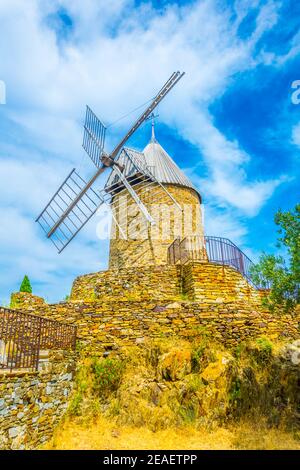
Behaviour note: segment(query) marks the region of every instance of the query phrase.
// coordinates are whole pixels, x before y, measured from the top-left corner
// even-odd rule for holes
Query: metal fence
[[[168,260],[170,264],[183,264],[190,260],[195,261],[206,261],[212,263],[224,265],[232,267],[238,271],[256,288],[265,288],[267,283],[263,282],[259,285],[254,285],[251,274],[251,270],[254,264],[233,242],[226,238],[210,236],[200,237],[202,236],[189,236],[182,239],[178,238],[168,247]]]
[[[14,369],[22,369],[37,370],[40,356],[40,351],[47,349],[74,349],[76,342],[76,326],[65,324],[52,320],[6,308],[0,307],[0,369],[7,369],[11,371]]]
[[[177,238],[174,241],[168,248],[168,260],[169,264],[176,264],[178,263],[183,264],[189,260],[207,261],[207,258],[205,244],[205,237],[195,236],[188,236],[183,239]]]

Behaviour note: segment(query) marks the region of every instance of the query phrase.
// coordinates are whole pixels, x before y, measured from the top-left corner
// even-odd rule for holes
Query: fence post
[[[222,241],[220,241],[221,251],[222,264],[224,267],[224,260],[225,262],[224,258],[223,245]]]
[[[38,317],[38,337],[37,348],[36,357],[36,361],[35,368],[37,372],[38,370],[40,354],[41,336],[42,326],[42,318],[40,317]]]

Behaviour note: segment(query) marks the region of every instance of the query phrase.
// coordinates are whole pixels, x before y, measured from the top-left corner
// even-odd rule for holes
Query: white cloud
[[[238,172],[234,173],[230,176],[216,170],[211,180],[194,178],[194,182],[198,182],[198,186],[207,197],[210,197],[218,203],[220,207],[234,207],[239,210],[239,215],[244,214],[250,217],[256,215],[264,204],[270,197],[278,186],[288,180],[284,176],[277,179],[266,181],[255,181],[244,186],[242,185],[243,175],[240,177]]]
[[[193,114],[194,118],[186,132],[185,137],[200,148],[209,173],[209,177],[200,178],[197,172],[199,166],[202,162],[189,169],[189,175],[200,189],[204,195],[209,196],[217,201],[222,206],[231,206],[236,207],[243,215],[252,216],[256,215],[269,197],[271,196],[278,185],[282,183],[286,180],[284,176],[272,180],[260,181],[249,181],[247,177],[246,170],[250,157],[244,150],[239,147],[238,142],[226,139],[213,125],[211,121],[199,111],[196,108]],[[197,133],[197,128],[202,130]]]
[[[247,229],[244,223],[239,220],[236,216],[233,210],[232,212],[226,210],[220,211],[220,208],[209,204],[203,204],[204,221],[206,230],[206,234],[210,236],[220,236],[220,235],[233,241],[237,244],[242,244],[247,233]]]
[[[34,292],[46,297],[50,300],[56,299],[61,300],[64,295],[68,294],[75,276],[93,271],[104,269],[106,257],[102,255],[98,245],[95,233],[95,226],[93,231],[94,235],[93,239],[89,236],[89,241],[84,237],[85,244],[75,241],[69,250],[65,252],[63,260],[59,260],[56,252],[40,234],[38,226],[32,223],[31,219],[25,216],[16,209],[0,208],[1,214],[0,237],[1,278],[2,292],[2,301],[7,302],[10,292],[18,288],[24,274],[28,274],[34,287]]]
[[[216,127],[208,110],[209,106],[233,81],[236,74],[257,65],[252,56],[253,49],[264,32],[276,25],[279,2],[267,1],[257,18],[255,31],[248,40],[242,41],[237,35],[238,26],[251,8],[257,6],[258,2],[236,1],[237,19],[233,21],[231,10],[218,7],[219,2],[212,0],[194,2],[192,6],[168,5],[159,15],[149,3],[133,8],[133,1],[127,0],[98,1],[62,0],[0,1],[0,18],[1,36],[6,39],[0,41],[1,75],[7,85],[7,102],[2,116],[13,121],[22,131],[22,136],[14,138],[14,145],[3,142],[0,166],[1,176],[0,193],[4,235],[3,243],[8,245],[7,253],[3,247],[2,259],[12,269],[12,278],[30,266],[36,278],[56,280],[56,271],[70,273],[90,267],[90,271],[100,266],[102,257],[86,243],[94,230],[92,223],[75,245],[58,258],[27,218],[42,208],[48,194],[52,193],[76,161],[82,160],[81,137],[81,124],[86,103],[90,104],[105,122],[110,122],[151,97],[174,69],[186,70],[186,76],[160,107],[159,112],[162,120],[199,149],[207,169],[207,177],[200,185],[204,192],[229,212],[221,216],[223,222],[227,216],[230,231],[240,239],[246,229],[233,218],[232,208],[236,208],[241,214],[255,215],[282,180],[253,181],[247,177],[246,169],[251,157],[240,146],[238,142],[229,140]],[[74,23],[68,40],[59,41],[54,30],[49,27],[49,15],[55,13],[58,8],[65,8]],[[108,142],[112,145],[128,127],[133,119],[131,115],[112,130]],[[195,167],[195,178],[200,178]]]

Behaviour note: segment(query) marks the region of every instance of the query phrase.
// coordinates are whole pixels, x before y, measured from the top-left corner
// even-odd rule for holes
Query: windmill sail
[[[76,202],[77,197],[87,185],[86,181],[73,169],[67,177],[36,220],[40,225],[59,251],[62,251],[92,216],[103,202],[101,195],[90,186]],[[62,217],[69,208],[72,203],[72,208],[61,223],[59,223]]]
[[[107,155],[103,152],[106,128],[88,106],[85,120],[83,146],[86,151],[98,169],[88,182],[84,181],[78,174],[74,168],[36,220],[41,225],[47,236],[53,241],[59,252],[63,250],[92,216],[100,205],[105,202],[108,195],[106,190],[99,193],[93,189],[93,185],[98,178],[106,169],[117,165],[115,159],[131,135],[135,132],[182,77],[185,73],[174,72],[147,108],[111,153]],[[126,189],[131,195],[148,222],[152,223],[151,216],[132,187],[132,182],[128,182],[122,175],[119,167],[119,177]]]
[[[98,169],[102,166],[101,157],[104,147],[106,128],[103,123],[102,123],[88,106],[86,106],[86,114],[84,128],[83,143],[82,145],[84,149]]]

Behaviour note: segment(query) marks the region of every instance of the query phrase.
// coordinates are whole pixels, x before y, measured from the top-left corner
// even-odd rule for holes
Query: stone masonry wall
[[[49,355],[49,359],[41,364],[38,372],[17,371],[10,373],[6,373],[0,369],[0,449],[31,449],[35,448],[50,438],[56,425],[60,420],[67,406],[68,398],[73,386],[73,373],[75,366],[74,353],[63,351],[51,351]]]
[[[92,350],[102,351],[138,343],[149,337],[169,336],[174,334],[185,337],[195,337],[204,329],[216,339],[228,346],[233,346],[252,337],[264,335],[295,338],[299,337],[299,315],[288,315],[274,316],[261,307],[261,293],[255,289],[234,269],[207,263],[193,263],[182,267],[178,266],[154,267],[146,269],[131,269],[119,271],[109,271],[80,277],[75,280],[70,301],[57,304],[29,305],[28,300],[24,309],[38,315],[77,325],[79,338],[83,344],[89,345]]]
[[[20,293],[12,296],[15,307],[33,314],[75,325],[83,354],[99,354],[133,345],[141,344],[148,338],[161,338],[175,335],[188,339],[196,338],[205,331],[215,340],[229,347],[234,347],[242,341],[265,335],[272,339],[279,338],[299,339],[299,314],[274,316],[261,306],[261,293],[255,289],[234,269],[207,263],[191,263],[183,266],[155,266],[138,269],[134,267],[119,271],[113,270],[81,276],[74,281],[70,301],[47,305],[41,298],[28,294]],[[74,353],[62,352],[53,352],[37,373],[17,372],[10,374],[0,373],[0,449],[36,448],[51,436],[66,408],[73,382],[72,377],[75,361]]]
[[[263,292],[253,288],[240,273],[231,267],[204,262],[204,263],[191,262],[182,266],[178,265],[152,266],[143,269],[135,267],[124,269],[118,271],[110,270],[78,277],[73,284],[70,301],[90,301],[99,300],[103,301],[130,300],[160,300],[169,299],[178,300],[187,299],[200,302],[235,302],[246,301],[253,306],[260,306]]]
[[[126,240],[113,221],[110,246],[109,269],[131,268],[133,266],[166,265],[168,248],[177,236],[183,238],[189,235],[203,235],[202,215],[199,197],[194,189],[169,184],[164,185],[180,206],[182,211],[177,206],[163,189],[158,185],[149,191],[142,186],[135,186],[135,190],[157,224],[150,227],[145,218],[141,213],[137,205],[129,195],[125,199],[123,193],[115,196],[113,204],[114,214],[125,235]],[[123,212],[126,207],[126,213]]]
[[[76,279],[73,284],[70,300],[74,301],[109,300],[127,300],[162,299],[179,298],[181,290],[181,283],[180,266],[154,266],[138,270],[134,267],[120,270],[117,272],[110,270],[81,276]]]
[[[182,266],[182,289],[189,299],[201,302],[214,301],[221,302],[235,302],[246,301],[250,304],[256,306],[261,304],[261,298],[264,293],[256,289],[237,271],[233,268],[226,266],[219,265],[211,263],[203,263],[191,262]]]
[[[35,305],[40,306],[45,304],[45,300],[42,298],[38,296],[25,292],[16,292],[11,294],[10,307],[11,308],[16,309],[21,308],[25,308],[25,310],[27,306],[31,307]]]
[[[239,342],[264,335],[272,337],[299,338],[299,316],[285,315],[275,317],[269,313],[249,306],[246,302],[212,302],[203,303],[187,301],[174,302],[171,298],[170,301],[142,301],[72,302],[48,305],[39,309],[32,309],[33,313],[57,320],[78,325],[78,338],[84,346],[88,346],[89,352],[101,352],[122,347],[141,343],[147,338],[159,337],[176,335],[188,338],[196,337],[204,331],[211,334],[213,338],[227,346],[236,346]]]
[[[109,270],[80,276],[74,281],[70,297],[71,302],[115,301],[170,300],[181,300],[186,299],[203,303],[209,303],[238,302],[243,301],[254,307],[261,307],[261,298],[264,293],[251,286],[241,274],[231,267],[204,262],[200,263],[192,262],[182,265],[153,266],[142,268],[133,267],[117,271]],[[46,304],[42,298],[26,293],[15,293],[11,295],[12,307],[32,311],[36,308],[42,312]]]

